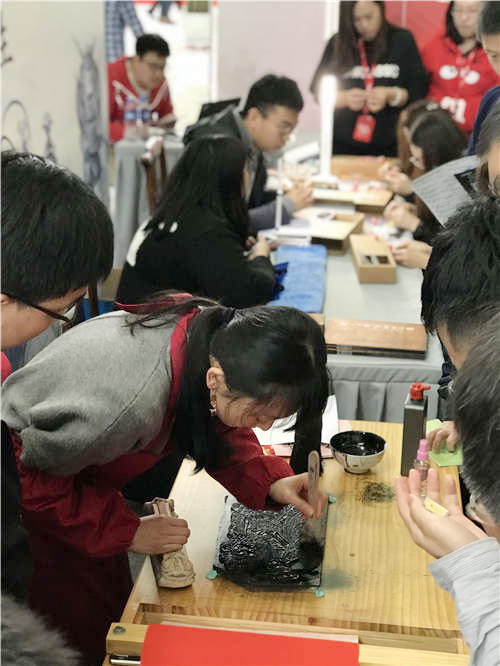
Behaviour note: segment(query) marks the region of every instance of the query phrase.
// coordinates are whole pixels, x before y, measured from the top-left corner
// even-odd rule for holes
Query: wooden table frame
[[[139,654],[147,624],[166,622],[242,629],[348,634],[358,634],[360,642],[360,664],[393,664],[423,666],[467,664],[467,649],[459,631],[452,599],[438,587],[426,569],[429,557],[414,545],[396,513],[395,502],[375,507],[358,507],[359,490],[367,480],[388,483],[398,474],[402,428],[401,424],[352,422],[353,428],[370,430],[384,436],[388,443],[388,450],[382,462],[367,475],[347,475],[336,461],[326,461],[322,485],[327,492],[335,491],[338,503],[330,505],[323,576],[331,579],[332,570],[340,572],[347,561],[360,580],[352,586],[333,588],[322,583],[326,597],[317,600],[310,590],[288,593],[249,592],[221,577],[209,582],[204,575],[211,568],[221,497],[226,492],[208,477],[194,476],[187,479],[186,468],[181,470],[172,492],[179,515],[187,518],[192,532],[187,549],[198,573],[193,588],[182,590],[164,590],[157,587],[149,558],[145,562],[120,620],[126,633],[115,635],[113,625],[108,636],[108,651],[123,651],[128,654]],[[379,558],[386,557],[389,540],[396,551],[393,571],[382,558],[373,571],[365,571],[367,551],[378,551]],[[203,512],[198,522],[192,516],[197,491],[205,487],[211,491],[203,494]],[[346,527],[346,517],[357,506],[358,519]],[[440,476],[451,472],[458,481],[457,468],[439,468]],[[385,590],[384,580],[393,575],[395,589]],[[212,524],[207,526],[207,515],[212,515]]]

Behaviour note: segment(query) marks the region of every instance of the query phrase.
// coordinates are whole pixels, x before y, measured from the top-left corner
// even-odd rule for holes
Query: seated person
[[[477,177],[477,189],[482,193],[488,194],[498,199],[500,198],[500,100],[492,109],[483,123],[477,146],[477,152],[479,159],[479,164],[476,175]]]
[[[449,353],[454,366],[460,366],[470,349],[474,349],[474,338],[484,325],[484,308],[500,301],[500,202],[489,197],[483,196],[459,208],[435,240],[432,253],[422,282],[422,318],[427,331],[431,333],[437,332],[448,352],[455,350],[454,354]],[[454,449],[457,439],[452,421],[445,421],[442,425],[428,435],[429,445],[438,450],[445,440],[449,449]],[[447,401],[446,387],[455,368],[446,368],[441,381],[440,395]]]
[[[248,215],[244,197],[244,172],[247,153],[242,142],[233,137],[221,135],[200,137],[189,144],[172,171],[161,203],[155,215],[138,230],[130,246],[117,294],[117,300],[122,303],[141,303],[156,290],[173,289],[214,298],[226,305],[234,307],[243,307],[269,302],[273,297],[275,282],[274,268],[269,258],[270,246],[264,239],[257,241],[247,256],[245,244],[248,234]]]
[[[274,153],[283,148],[294,129],[303,106],[303,98],[295,82],[287,77],[280,77],[269,74],[256,81],[250,89],[245,105],[240,113],[233,105],[187,128],[184,138],[185,144],[205,134],[223,134],[237,138],[243,145],[249,154],[247,168],[249,176],[249,183],[247,189],[247,202],[250,213],[250,231],[253,235],[259,230],[273,227],[275,223],[275,206],[276,192],[266,191],[267,173],[266,163],[263,153]],[[283,223],[287,223],[294,212],[313,203],[312,189],[303,183],[294,183],[285,193],[283,200]]]
[[[426,173],[439,166],[460,157],[466,145],[465,136],[447,112],[441,109],[436,109],[420,114],[409,131],[409,144],[412,162],[422,173]],[[400,199],[392,200],[384,211],[384,216],[393,221],[396,226],[413,232],[414,240],[393,246],[393,256],[400,264],[414,268],[425,268],[429,257],[433,238],[441,226],[422,201],[417,198],[416,206]]]
[[[444,29],[427,43],[422,50],[422,58],[424,65],[430,76],[430,81],[428,97],[438,102],[441,107],[448,110],[459,127],[469,135],[472,129],[482,96],[493,86],[499,84],[500,80],[490,63],[486,54],[477,38],[477,26],[481,4],[479,0],[455,1],[449,3],[445,19]]]
[[[131,97],[138,102],[140,97],[147,99],[147,107],[151,114],[158,114],[158,119],[154,123],[161,127],[173,127],[176,119],[174,114],[167,81],[163,73],[170,51],[168,43],[158,35],[150,34],[144,34],[137,39],[136,46],[136,55],[131,58],[123,57],[114,62],[108,63],[108,84],[110,135],[111,142],[116,142],[123,138],[124,130],[124,110],[127,97]]]
[[[494,665],[499,663],[500,629],[500,543],[500,463],[498,434],[500,429],[500,318],[498,300],[495,307],[496,313],[481,329],[468,353],[455,381],[454,398],[457,429],[463,449],[462,473],[473,498],[466,511],[470,518],[481,525],[484,531],[463,515],[458,499],[455,483],[451,476],[447,476],[444,491],[444,506],[448,511],[448,515],[436,515],[425,508],[421,497],[420,476],[416,470],[410,470],[409,480],[402,477],[396,480],[396,491],[399,511],[415,543],[437,559],[429,565],[429,569],[439,586],[448,591],[453,597],[461,630],[470,650],[470,662],[472,666]],[[427,482],[427,496],[441,504],[438,472],[430,469]],[[447,348],[458,364],[461,352],[451,345]],[[477,319],[483,321],[489,315],[487,311]]]

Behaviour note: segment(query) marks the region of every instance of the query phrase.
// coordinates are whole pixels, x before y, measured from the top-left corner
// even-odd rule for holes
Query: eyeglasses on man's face
[[[166,62],[155,62],[148,60],[142,59],[142,62],[150,69],[152,73],[158,74],[162,74],[164,71]]]
[[[29,307],[33,308],[49,316],[54,319],[59,320],[67,324],[72,324],[75,320],[79,305],[82,303],[84,297],[82,295],[72,303],[64,308],[61,312],[57,312],[34,303],[25,299],[18,297],[4,291],[2,292],[10,298]]]

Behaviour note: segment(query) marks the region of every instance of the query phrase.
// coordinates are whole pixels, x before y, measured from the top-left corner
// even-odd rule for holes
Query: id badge
[[[360,114],[357,119],[353,132],[352,137],[355,141],[366,143],[370,143],[372,140],[376,123],[376,119],[373,115],[365,114]]]

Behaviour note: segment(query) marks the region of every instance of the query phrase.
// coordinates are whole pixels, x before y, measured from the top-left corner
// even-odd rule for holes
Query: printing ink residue
[[[394,499],[395,495],[393,488],[387,484],[380,482],[367,482],[364,487],[360,495],[360,501],[366,504],[375,503],[390,502]]]
[[[288,505],[279,512],[251,510],[236,502],[231,507],[229,527],[225,536],[219,535],[219,561],[223,575],[242,585],[261,587],[290,587],[319,585],[320,577],[320,568],[307,568],[300,554],[300,539],[303,523],[301,514],[295,507]]]

